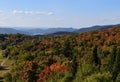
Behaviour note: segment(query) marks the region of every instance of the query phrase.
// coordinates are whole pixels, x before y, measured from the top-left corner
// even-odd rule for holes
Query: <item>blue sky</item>
[[[120,22],[120,0],[1,0],[0,3],[0,26],[20,27],[71,27],[78,28],[90,26],[95,25],[115,24],[119,24]]]

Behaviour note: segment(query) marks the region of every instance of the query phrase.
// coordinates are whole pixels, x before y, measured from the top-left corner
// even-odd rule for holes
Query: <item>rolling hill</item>
[[[16,33],[25,34],[29,34],[26,32],[22,31],[11,28],[0,28],[0,34],[18,34]]]
[[[5,80],[10,80],[5,82],[7,82],[11,81],[12,82],[14,81],[19,82],[120,82],[119,77],[120,79],[120,26],[116,26],[114,27],[102,30],[96,30],[89,32],[73,34],[66,34],[63,36],[50,36],[40,37],[24,35],[19,34],[5,35],[1,34],[0,37],[0,46],[0,50],[3,51],[1,55],[5,58],[9,57],[7,61],[13,61],[12,63],[8,62],[6,63],[10,63],[10,70],[4,77]]]
[[[20,34],[35,35],[48,35],[59,34],[63,34],[74,33],[87,32],[95,30],[100,30],[110,28],[117,26],[120,26],[120,24],[116,24],[118,25],[108,25],[98,26],[100,25],[89,27],[77,29],[73,28],[59,28],[61,27],[56,28],[58,27],[54,28],[43,29],[41,28],[36,28],[30,29],[32,28],[27,29],[23,29],[23,28],[18,30],[16,26],[16,28],[11,28],[13,27],[9,28],[2,28],[4,27],[0,28],[0,34],[14,34],[19,33]]]
[[[75,31],[75,33],[83,32],[87,32],[95,30],[101,30],[114,27],[116,26],[120,26],[120,24],[116,24],[118,25],[106,25],[100,26],[98,25],[90,27],[83,28],[79,28],[81,29]]]

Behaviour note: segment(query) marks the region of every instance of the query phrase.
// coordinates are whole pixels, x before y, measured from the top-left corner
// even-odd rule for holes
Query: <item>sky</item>
[[[59,27],[68,27],[79,28],[91,26],[96,25],[103,25],[116,24],[120,24],[120,0],[0,0],[0,28],[1,26],[4,27],[38,27],[42,28]]]

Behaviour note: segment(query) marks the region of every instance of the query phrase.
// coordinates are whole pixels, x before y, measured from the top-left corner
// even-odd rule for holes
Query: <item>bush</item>
[[[92,75],[87,77],[83,82],[114,82],[112,80],[112,76],[109,72],[106,72],[102,73],[98,73],[92,74]]]
[[[6,73],[4,76],[4,82],[12,82],[12,77],[11,73]]]
[[[120,82],[120,73],[119,73],[116,79],[116,82]]]

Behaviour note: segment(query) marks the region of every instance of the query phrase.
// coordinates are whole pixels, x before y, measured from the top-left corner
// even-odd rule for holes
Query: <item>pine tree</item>
[[[113,65],[115,61],[116,55],[116,46],[113,46],[112,49],[108,63],[108,68],[111,73],[113,69]]]
[[[77,64],[78,66],[76,56],[73,56],[72,64],[71,69],[72,74],[74,77],[77,71]]]
[[[65,41],[63,45],[63,55],[66,57],[70,57],[71,58],[72,57],[72,53],[73,47],[72,48],[70,39],[69,39],[65,40]]]
[[[60,51],[61,45],[59,42],[54,42],[54,46],[53,47],[55,56],[56,55],[62,54],[61,53],[61,49]]]
[[[115,62],[113,66],[113,70],[112,74],[113,76],[113,80],[115,80],[117,76],[120,72],[120,48],[117,48],[117,50]]]
[[[97,50],[97,46],[94,46],[92,53],[91,62],[92,63],[96,65],[96,66],[99,65],[100,65],[100,60],[98,56]]]

